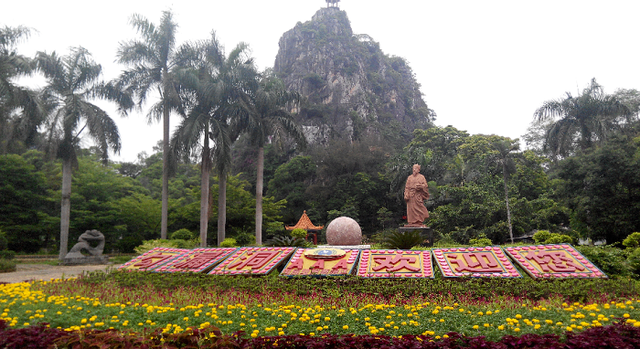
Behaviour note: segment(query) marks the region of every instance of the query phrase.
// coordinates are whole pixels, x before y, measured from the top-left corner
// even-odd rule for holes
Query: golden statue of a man
[[[413,173],[408,176],[405,187],[404,196],[407,206],[407,224],[404,226],[415,227],[425,227],[424,220],[429,217],[429,213],[423,202],[429,198],[428,184],[424,176],[420,172],[420,164],[413,164]]]

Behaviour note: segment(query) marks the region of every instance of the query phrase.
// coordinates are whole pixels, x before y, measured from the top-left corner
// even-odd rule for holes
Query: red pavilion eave
[[[286,226],[285,228],[286,230],[303,229],[309,231],[318,231],[322,230],[324,226],[315,226],[311,221],[306,213],[306,209],[303,213],[303,214],[297,223],[293,226]]]

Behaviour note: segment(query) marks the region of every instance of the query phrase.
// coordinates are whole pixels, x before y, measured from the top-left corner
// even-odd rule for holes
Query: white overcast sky
[[[568,91],[575,94],[587,86],[594,76],[609,94],[621,88],[640,88],[640,51],[638,47],[640,0],[538,0],[534,1],[518,0],[342,0],[339,7],[347,13],[354,33],[370,35],[386,54],[405,58],[413,69],[428,106],[438,114],[436,125],[450,125],[473,134],[494,134],[516,138],[525,134],[536,108],[547,100],[561,98]],[[280,37],[298,22],[308,21],[319,8],[327,6],[325,0],[198,0],[132,0],[82,1],[58,0],[4,1],[0,6],[0,26],[25,26],[38,30],[18,48],[22,54],[31,55],[40,50],[67,55],[69,47],[84,46],[102,66],[105,80],[116,77],[123,67],[113,62],[119,42],[138,37],[129,23],[130,16],[136,12],[157,24],[164,10],[172,10],[179,27],[177,43],[208,38],[213,29],[228,51],[241,41],[248,43],[260,69],[273,66]],[[122,119],[114,112],[112,116],[118,123],[122,139],[122,153],[113,160],[133,162],[140,151],[148,151],[162,138],[161,125],[147,125],[144,111]],[[172,117],[172,127],[178,123],[178,117]]]

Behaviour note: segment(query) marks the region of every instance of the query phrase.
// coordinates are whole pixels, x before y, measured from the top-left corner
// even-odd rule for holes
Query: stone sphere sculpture
[[[353,219],[345,216],[341,216],[330,222],[326,230],[326,236],[328,244],[337,246],[348,245],[360,245],[362,241],[362,232],[358,223]]]

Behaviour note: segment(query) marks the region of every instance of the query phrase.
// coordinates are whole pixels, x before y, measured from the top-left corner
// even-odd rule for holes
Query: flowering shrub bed
[[[288,302],[254,303],[239,303],[220,295],[209,302],[197,302],[200,297],[193,289],[184,288],[174,298],[160,292],[158,299],[174,300],[182,303],[151,304],[132,301],[110,303],[109,298],[117,289],[105,284],[96,294],[103,294],[100,298],[69,294],[52,294],[37,290],[29,283],[0,285],[0,319],[6,321],[10,327],[23,327],[43,322],[49,323],[51,327],[69,330],[94,329],[132,329],[138,332],[149,332],[160,327],[163,333],[183,333],[190,325],[202,329],[213,325],[226,334],[243,331],[252,337],[265,336],[301,335],[316,336],[328,333],[338,335],[357,334],[400,336],[409,334],[429,336],[438,339],[453,331],[466,336],[483,336],[495,340],[507,334],[537,333],[542,334],[562,334],[610,324],[617,320],[640,327],[640,300],[630,299],[599,303],[561,303],[558,299],[533,302],[529,300],[498,300],[494,302],[434,303],[423,299],[407,301],[403,304],[389,303],[364,303],[370,300],[352,295],[331,303],[316,299],[315,305],[309,297],[297,299],[292,295]],[[78,286],[81,282],[72,280],[49,283],[50,290],[55,290],[57,285]],[[186,305],[188,299],[197,301]]]
[[[564,338],[554,335],[527,334],[522,336],[507,335],[496,341],[491,341],[483,337],[466,337],[454,332],[449,333],[443,339],[436,341],[427,336],[411,336],[392,337],[381,335],[338,335],[326,334],[319,336],[310,336],[298,335],[249,338],[240,334],[223,335],[215,328],[200,329],[190,328],[182,334],[167,334],[156,331],[148,335],[142,335],[129,331],[103,330],[85,330],[66,332],[44,326],[35,326],[19,329],[7,329],[5,323],[0,320],[0,347],[10,349],[39,348],[218,348],[314,348],[318,349],[331,348],[362,348],[415,349],[422,348],[435,349],[439,348],[456,349],[461,348],[514,349],[549,348],[584,349],[608,348],[627,349],[640,347],[640,328],[618,323],[603,327],[589,329],[578,334],[567,333]]]
[[[111,341],[153,345],[172,343],[173,347],[182,347],[193,341],[213,347],[272,347],[276,339],[279,347],[323,347],[324,343],[334,342],[356,347],[378,347],[384,344],[390,347],[446,347],[445,342],[458,347],[484,345],[488,347],[511,348],[522,347],[527,340],[539,343],[577,340],[580,336],[605,330],[636,335],[640,325],[640,301],[635,280],[509,280],[499,279],[427,280],[365,280],[357,278],[308,279],[301,280],[276,277],[256,278],[182,274],[182,275],[116,271],[108,274],[96,273],[77,279],[0,285],[0,319],[7,328],[0,332],[0,338],[24,338],[30,330],[30,337],[61,341],[58,347],[73,343],[106,343]],[[47,322],[48,327],[38,326]]]

